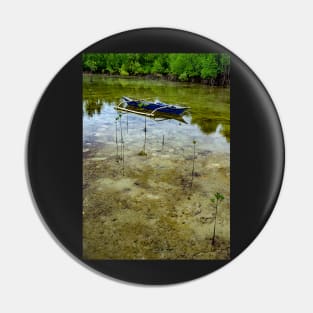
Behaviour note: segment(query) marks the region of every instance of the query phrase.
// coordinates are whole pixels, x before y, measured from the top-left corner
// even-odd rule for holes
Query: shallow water
[[[83,215],[83,243],[84,257],[90,259],[222,259],[229,258],[229,204],[230,100],[229,89],[221,88],[211,88],[206,85],[126,78],[107,78],[98,76],[83,78]],[[132,113],[123,112],[120,116],[114,106],[118,104],[122,96],[143,99],[159,100],[168,103],[192,107],[180,120],[161,117],[155,119]],[[217,219],[217,244],[212,248],[210,239],[215,214],[209,199],[217,192],[221,192],[225,197],[225,201],[220,206]]]
[[[167,103],[177,104],[192,107],[183,118],[186,123],[173,119],[161,119],[146,118],[147,138],[147,145],[151,148],[160,148],[164,135],[167,145],[185,147],[191,146],[194,138],[197,142],[197,148],[212,151],[229,151],[230,118],[229,89],[223,88],[212,88],[205,85],[180,83],[161,81],[113,78],[103,78],[99,76],[90,81],[88,77],[84,79],[83,90],[83,143],[85,148],[86,144],[114,142],[116,135],[115,123],[118,113],[113,107],[119,103],[122,96],[126,95],[135,98],[149,98],[153,101],[157,99]],[[122,121],[123,134],[126,144],[143,145],[144,139],[145,117],[140,115],[123,112]]]

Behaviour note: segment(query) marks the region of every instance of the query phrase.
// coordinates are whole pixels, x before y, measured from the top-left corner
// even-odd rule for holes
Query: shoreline
[[[94,77],[101,76],[104,78],[114,78],[133,79],[154,80],[167,81],[181,83],[185,83],[205,85],[212,87],[227,88],[231,87],[230,86],[230,82],[223,84],[218,82],[222,79],[221,78],[213,79],[215,80],[203,79],[197,77],[183,81],[178,79],[178,77],[173,75],[153,74],[130,75],[111,74],[105,73],[99,73],[83,72],[83,77]]]

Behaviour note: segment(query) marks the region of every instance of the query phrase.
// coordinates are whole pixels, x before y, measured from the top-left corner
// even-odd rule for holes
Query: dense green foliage
[[[228,54],[204,53],[115,53],[89,53],[83,55],[83,70],[86,72],[125,76],[132,75],[150,75],[156,77],[165,77],[171,80],[202,82],[214,85],[229,85],[230,81],[230,58]]]

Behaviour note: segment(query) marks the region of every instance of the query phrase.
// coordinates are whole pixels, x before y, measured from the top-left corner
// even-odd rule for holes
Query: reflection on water
[[[221,88],[212,88],[205,85],[173,82],[115,78],[104,78],[100,76],[91,81],[87,79],[83,80],[84,144],[88,145],[94,143],[101,144],[110,142],[115,135],[115,120],[119,113],[114,108],[121,100],[124,95],[136,98],[154,100],[159,99],[164,102],[192,107],[183,117],[167,116],[160,116],[156,118],[147,118],[147,135],[150,145],[155,146],[164,135],[167,142],[184,147],[191,145],[194,138],[198,141],[198,147],[207,150],[225,152],[229,151],[230,119],[229,89]],[[128,132],[128,143],[138,144],[143,134],[145,117],[131,113],[123,113],[121,122]]]
[[[98,98],[95,97],[91,97],[85,100],[85,104],[84,109],[85,107],[85,113],[90,117],[92,117],[95,113],[100,114],[103,104],[102,100]]]
[[[221,152],[229,152],[229,144],[226,138],[223,134],[223,128],[222,124],[218,124],[214,131],[206,135],[198,126],[191,123],[191,116],[184,116],[186,124],[174,119],[155,119],[131,113],[122,113],[120,121],[117,124],[118,128],[116,131],[116,118],[118,118],[118,113],[112,104],[104,102],[99,114],[95,114],[91,119],[87,114],[84,118],[84,123],[83,142],[84,148],[97,148],[97,150],[104,148],[109,153],[113,154],[115,150],[116,136],[118,142],[122,142],[120,135],[121,131],[126,145],[129,149],[139,152],[145,147],[144,151],[159,151],[162,147],[162,142],[165,141],[168,148],[172,150],[173,155],[177,154],[181,155],[192,148],[193,140],[196,139],[198,153]]]

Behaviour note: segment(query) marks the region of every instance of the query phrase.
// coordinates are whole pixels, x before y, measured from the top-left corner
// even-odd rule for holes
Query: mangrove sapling
[[[162,145],[162,150],[163,152],[165,142],[164,141],[164,136],[163,134]]]
[[[121,153],[120,160],[124,159],[123,158],[123,152],[122,154],[124,140],[123,139],[122,124],[122,115],[123,114],[119,113],[120,131],[120,137],[121,147],[120,149]]]
[[[143,150],[146,155],[146,150],[145,152],[146,146],[146,135],[147,131],[146,120],[146,115],[145,117],[145,125],[144,130],[145,134],[144,143],[144,150]]]
[[[191,183],[190,188],[192,187],[193,183],[194,172],[195,164],[195,157],[196,159],[195,150],[196,140],[193,140],[194,149],[193,152],[194,152],[193,157],[193,164],[191,176],[192,176],[191,179]]]
[[[145,150],[146,150],[146,135],[147,131],[146,120],[146,115],[145,117],[145,125],[144,130],[145,134],[144,141],[143,150],[141,150],[138,154],[138,155],[143,156],[147,156],[147,154]]]
[[[122,142],[122,173],[124,177],[125,163],[125,159],[124,154],[125,156],[124,151],[124,139]]]
[[[115,119],[116,133],[116,159],[117,163],[119,161],[118,148],[118,142],[117,135],[118,137],[117,132],[118,132],[117,129],[117,122],[119,118],[120,117],[116,117]]]
[[[118,117],[120,122],[120,133],[121,143],[123,140],[122,125],[122,120],[121,122],[122,116],[122,115],[120,112]]]
[[[216,223],[217,219],[217,214],[218,208],[220,204],[224,199],[224,196],[218,192],[216,193],[215,193],[214,197],[210,199],[213,204],[214,208],[215,208],[214,225],[212,239],[212,246],[214,246],[215,242]]]
[[[124,177],[125,160],[124,155],[124,140],[122,128],[122,115],[123,114],[119,113],[120,129],[121,146],[121,155],[120,159],[122,160],[122,171]]]

